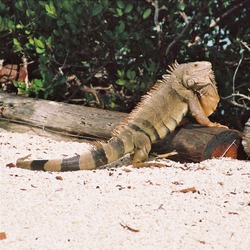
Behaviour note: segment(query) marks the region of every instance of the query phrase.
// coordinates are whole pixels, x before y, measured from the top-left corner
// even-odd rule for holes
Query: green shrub
[[[31,62],[29,73],[31,84],[27,91],[30,95],[53,100],[70,101],[71,97],[85,98],[90,103],[95,97],[88,93],[83,93],[80,86],[71,93],[67,84],[67,76],[76,75],[82,85],[93,87],[100,86],[104,87],[112,86],[112,92],[104,91],[109,98],[104,97],[101,91],[99,93],[103,107],[121,110],[126,109],[130,110],[140,98],[165,71],[167,66],[176,60],[180,63],[197,60],[208,60],[212,62],[215,70],[221,96],[231,95],[232,90],[247,94],[249,75],[249,27],[247,16],[249,9],[246,1],[156,1],[141,0],[137,1],[120,0],[116,1],[101,0],[97,1],[81,0],[52,0],[48,1],[26,0],[18,0],[14,1],[2,0],[0,4],[0,30],[1,34],[0,57],[12,63],[20,62],[23,55]],[[241,63],[234,79],[233,77],[241,59]]]

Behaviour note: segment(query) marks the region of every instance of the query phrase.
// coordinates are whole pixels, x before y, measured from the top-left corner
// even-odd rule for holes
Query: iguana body
[[[84,169],[95,169],[100,168],[109,163],[114,162],[128,153],[134,152],[133,164],[136,165],[144,162],[148,157],[151,148],[151,144],[166,137],[170,133],[180,124],[184,116],[190,111],[199,124],[210,127],[217,126],[221,126],[220,124],[211,122],[207,117],[216,109],[219,99],[212,69],[211,63],[205,62],[195,62],[180,65],[176,63],[168,70],[166,75],[163,75],[163,80],[159,80],[156,84],[142,100],[123,123],[116,128],[111,139],[106,143],[99,143],[84,152],[80,155],[65,159],[25,161],[25,158],[18,159],[17,166],[23,168],[35,170],[58,171],[68,171]]]

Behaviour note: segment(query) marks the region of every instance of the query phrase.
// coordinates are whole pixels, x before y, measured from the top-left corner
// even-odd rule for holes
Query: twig
[[[169,52],[171,49],[180,39],[190,27],[193,22],[196,15],[196,13],[195,11],[191,19],[186,26],[179,35],[177,35],[173,41],[169,44],[166,50],[165,54],[166,58],[167,56],[169,53]]]
[[[250,50],[250,48],[246,42],[242,41],[239,42],[242,44],[249,52]]]
[[[109,90],[113,87],[111,85],[108,87],[94,87],[91,85],[90,85],[91,87],[89,87],[83,84],[82,83],[76,75],[72,75],[67,77],[67,83],[69,84],[70,81],[74,81],[79,88],[80,89],[84,92],[87,92],[93,94],[95,98],[97,106],[98,105],[102,104],[98,96],[97,91],[102,90]],[[72,101],[72,99],[76,92],[75,93],[71,95],[68,99]]]
[[[222,157],[224,157],[229,150],[233,145],[235,145],[236,140],[234,140],[225,151],[221,156]]]
[[[158,0],[156,0],[152,2],[152,6],[153,5],[155,9],[154,18],[154,22],[156,29],[156,30],[159,34],[162,30],[158,19],[159,19],[159,11],[165,9],[167,9],[165,5],[164,5],[161,7],[159,7],[159,3]]]
[[[26,88],[26,90],[28,90],[30,86],[30,83],[28,77],[28,64],[29,64],[27,60],[27,59],[23,53],[22,59],[23,63],[23,68],[25,69],[26,73],[25,79],[24,80]]]
[[[185,23],[188,24],[189,22],[187,16],[185,12],[180,12],[180,14],[182,17]]]
[[[229,96],[225,97],[221,97],[221,99],[225,100],[230,99],[236,97],[241,97],[241,99],[246,100],[250,102],[250,96],[247,96],[243,94],[238,93],[234,93]],[[234,100],[230,101],[229,102],[235,106],[246,109],[246,110],[250,110],[250,106],[249,108],[245,103],[243,104],[238,103]]]
[[[240,46],[241,50],[240,51],[241,57],[234,73],[233,77],[232,90],[233,94],[235,94],[235,81],[238,70],[244,58],[244,50],[242,48],[241,43]],[[233,97],[233,101],[235,101],[234,95]]]
[[[229,99],[233,97],[240,97],[249,101],[250,101],[250,96],[247,96],[243,94],[238,93],[234,93],[234,94],[229,95],[231,96],[223,97],[223,99],[227,100],[225,99]]]
[[[154,22],[156,29],[158,33],[161,32],[161,28],[160,27],[158,18],[159,16],[159,7],[158,0],[155,0],[153,6],[154,4],[155,9],[154,18]]]
[[[246,104],[241,104],[235,101],[230,101],[228,102],[234,105],[234,106],[248,110],[250,110],[250,106],[249,108]],[[221,99],[225,100],[231,98],[232,98],[233,95],[237,96],[240,94],[232,94],[232,95],[225,97],[221,97]],[[249,97],[246,96],[247,100],[249,100]]]
[[[0,71],[3,67],[3,65],[4,59],[0,59]]]
[[[135,229],[129,226],[122,223],[119,224],[124,228],[127,229],[132,232],[139,232],[139,230],[137,229]]]
[[[94,88],[89,88],[91,87],[86,86],[83,84],[81,82],[76,75],[71,75],[73,76],[69,76],[67,79],[67,82],[72,81],[72,80],[75,81],[75,82],[80,89],[84,92],[87,92],[93,94],[96,100],[98,106],[99,104],[100,106],[100,102],[101,103],[96,91]],[[70,100],[72,97],[71,95]]]
[[[234,6],[227,11],[220,16],[222,17],[218,17],[215,21],[211,22],[209,27],[212,28],[216,26],[221,20],[230,14],[235,10],[240,7],[241,7],[250,0],[247,0],[243,1],[243,2],[239,4]]]
[[[219,24],[219,22],[234,11],[238,8],[243,6],[243,5],[249,1],[250,0],[247,0],[243,1],[243,2],[239,4],[234,6],[221,15],[220,17],[216,18],[216,20],[211,22],[209,26],[209,29],[213,28]],[[201,41],[201,38],[207,31],[202,34],[199,35],[201,36],[196,36],[194,39],[194,41],[189,43],[188,46],[189,47],[190,47],[197,44],[197,43]]]

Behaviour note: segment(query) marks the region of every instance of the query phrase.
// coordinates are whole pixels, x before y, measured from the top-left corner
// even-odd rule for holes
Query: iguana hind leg
[[[145,162],[148,158],[149,153],[151,150],[151,142],[149,138],[145,135],[141,136],[143,135],[141,133],[137,133],[139,134],[135,137],[134,145],[135,143],[134,155],[132,163],[132,164],[134,168],[153,167],[151,166],[160,167],[165,167],[165,165],[164,164],[156,163],[145,163]]]

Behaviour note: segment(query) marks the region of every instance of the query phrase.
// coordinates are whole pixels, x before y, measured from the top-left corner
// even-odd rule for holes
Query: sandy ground
[[[48,158],[66,156],[71,156],[84,150],[87,145],[74,142],[59,142],[33,135],[12,133],[0,129],[0,150],[1,154],[0,179],[0,231],[5,233],[6,239],[0,240],[0,249],[6,250],[49,249],[157,249],[250,249],[250,162],[227,159],[214,159],[195,164],[182,164],[164,159],[167,168],[152,168],[134,169],[129,166],[123,166],[119,163],[121,167],[92,171],[82,171],[58,173],[40,172],[5,167],[9,163],[15,163],[16,159],[31,153],[33,158]],[[194,192],[183,192],[190,187]]]

